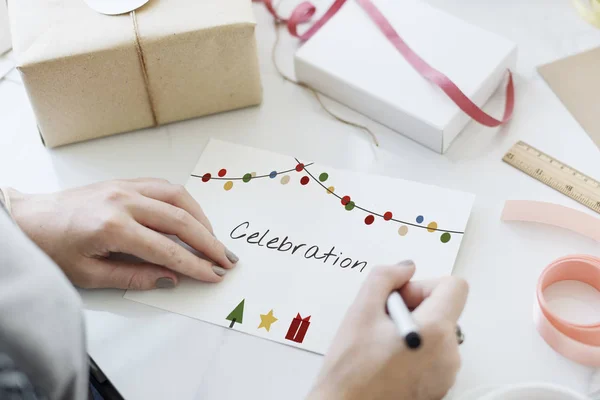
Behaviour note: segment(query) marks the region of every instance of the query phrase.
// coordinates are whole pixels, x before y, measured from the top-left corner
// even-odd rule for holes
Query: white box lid
[[[461,110],[436,86],[425,79],[412,67],[386,38],[362,8],[353,0],[348,0],[334,17],[328,22],[306,43],[296,52],[296,59],[333,76],[338,80],[372,96],[442,131]],[[450,78],[469,97],[473,96],[516,49],[514,43],[498,35],[475,26],[433,7],[421,0],[372,0],[377,7],[407,44],[424,60]]]

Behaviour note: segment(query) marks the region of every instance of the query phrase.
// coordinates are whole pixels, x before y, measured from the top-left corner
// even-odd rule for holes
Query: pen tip
[[[417,349],[421,344],[421,338],[419,334],[415,332],[410,332],[405,338],[406,343],[409,348],[412,349]]]

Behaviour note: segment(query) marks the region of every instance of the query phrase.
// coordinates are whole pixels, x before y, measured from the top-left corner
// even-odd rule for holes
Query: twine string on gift
[[[158,123],[154,101],[150,87],[144,53],[142,49],[140,35],[135,10],[130,12],[131,17],[132,19],[135,37],[135,44],[140,64],[140,66],[144,82],[144,86],[147,96],[152,118],[153,126],[157,126]]]
[[[442,73],[431,66],[417,54],[404,42],[400,36],[371,0],[356,0],[370,18],[410,65],[426,79],[437,86],[467,115],[484,126],[496,127],[506,123],[511,119],[513,113],[515,100],[514,85],[511,71],[508,69],[508,80],[506,85],[504,113],[501,119],[497,119],[488,114],[467,97],[452,80]],[[298,34],[297,29],[298,25],[309,21],[316,11],[316,7],[307,1],[303,2],[294,9],[290,17],[286,19],[278,15],[272,4],[272,0],[253,0],[263,2],[268,10],[277,21],[287,24],[288,30],[292,36],[296,37],[303,41],[310,39],[327,21],[341,9],[347,0],[335,0],[323,16],[319,19],[303,34]]]

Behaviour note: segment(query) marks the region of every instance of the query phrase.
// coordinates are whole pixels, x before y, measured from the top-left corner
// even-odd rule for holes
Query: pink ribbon
[[[412,67],[426,79],[442,89],[451,100],[464,112],[474,120],[485,126],[496,127],[509,121],[513,113],[515,100],[514,95],[514,85],[511,71],[508,69],[508,81],[506,87],[506,96],[504,113],[502,119],[498,120],[485,112],[465,95],[448,77],[428,64],[405,43],[389,22],[370,0],[356,0],[386,37],[396,48]],[[297,28],[299,24],[308,22],[316,12],[316,7],[306,0],[296,7],[288,19],[281,17],[274,8],[271,0],[252,0],[264,3],[266,7],[276,20],[287,24],[288,30],[291,35],[305,41],[309,39],[342,7],[346,0],[335,0],[325,14],[318,20],[303,34],[298,34]]]
[[[335,0],[334,2],[323,16],[317,21],[302,35],[298,34],[297,29],[298,25],[308,22],[316,12],[316,8],[312,3],[305,1],[298,5],[293,11],[289,19],[286,19],[279,15],[277,13],[272,3],[272,0],[252,0],[255,2],[263,2],[268,10],[278,22],[286,23],[289,33],[293,36],[298,38],[303,41],[306,41],[312,37],[329,19],[335,15],[346,1],[347,0]]]

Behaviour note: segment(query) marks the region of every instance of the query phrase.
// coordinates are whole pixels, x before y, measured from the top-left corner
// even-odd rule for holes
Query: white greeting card
[[[235,268],[229,271],[221,283],[209,284],[183,278],[177,288],[144,292],[127,291],[125,298],[249,334],[323,354],[328,348],[343,317],[367,275],[377,264],[392,264],[407,259],[415,260],[417,268],[415,280],[450,275],[462,240],[474,199],[474,195],[408,181],[335,169],[305,160],[211,139],[185,187],[201,205],[214,226],[216,236],[241,259]]]

